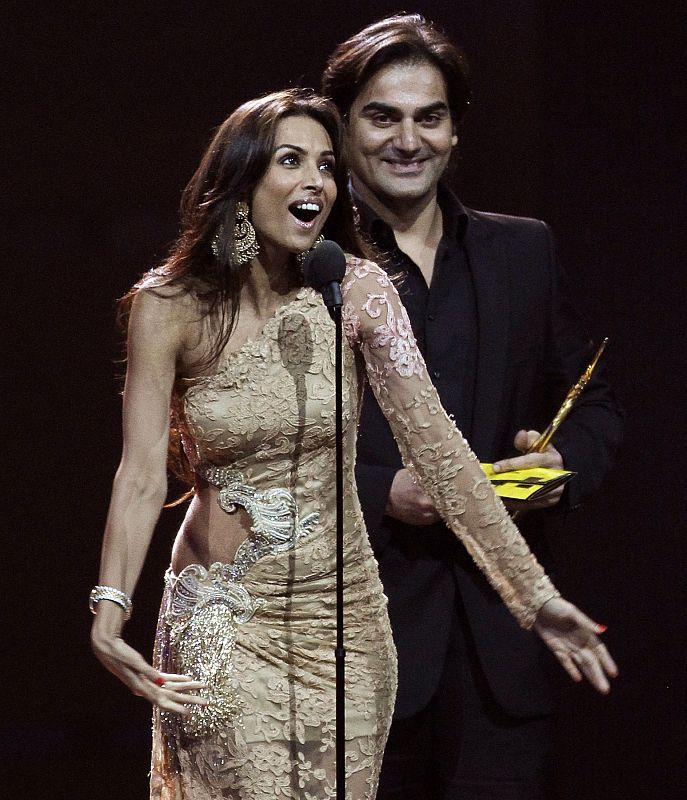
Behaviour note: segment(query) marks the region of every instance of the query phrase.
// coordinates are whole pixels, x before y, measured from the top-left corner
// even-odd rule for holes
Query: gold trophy
[[[607,336],[600,345],[593,358],[578,380],[569,390],[563,402],[552,420],[546,428],[528,449],[526,453],[543,452],[551,439],[567,416],[579,396],[586,387],[590,380],[593,372],[603,352],[608,341]],[[520,511],[513,511],[510,516],[515,520],[519,515]]]
[[[608,337],[606,337],[599,347],[593,359],[584,371],[578,380],[569,390],[563,402],[552,420],[546,428],[529,448],[526,453],[543,452],[551,439],[569,413],[580,394],[585,389],[591,378],[593,372],[603,352],[608,341]]]

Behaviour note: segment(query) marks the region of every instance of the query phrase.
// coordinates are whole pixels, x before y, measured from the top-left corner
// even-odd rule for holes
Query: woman
[[[347,343],[344,347],[345,501],[345,640],[347,655],[347,794],[356,800],[373,798],[395,694],[395,657],[382,589],[364,530],[353,479],[356,423],[365,371],[415,476],[521,623],[537,629],[575,680],[583,674],[602,692],[616,667],[596,635],[600,628],[559,597],[510,520],[463,439],[438,402],[397,295],[385,273],[362,256],[347,191],[339,120],[332,104],[305,91],[292,89],[243,104],[219,129],[183,197],[181,234],[166,264],[148,274],[124,300],[130,307],[122,460],[114,484],[103,549],[100,582],[92,594],[94,652],[107,668],[156,707],[151,794],[159,800],[334,796],[335,505],[333,327],[319,295],[303,286],[297,262],[323,232],[350,252],[342,288]],[[195,495],[176,540],[161,609],[153,667],[119,638],[165,492],[170,410],[183,447],[178,457],[193,472]]]

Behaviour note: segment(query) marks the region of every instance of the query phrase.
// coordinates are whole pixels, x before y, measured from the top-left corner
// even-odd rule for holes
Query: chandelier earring
[[[244,201],[239,201],[236,205],[235,214],[234,237],[234,247],[232,256],[230,260],[233,266],[239,266],[247,263],[259,254],[259,247],[256,236],[255,230],[248,218],[249,212],[248,204]],[[220,226],[212,240],[211,246],[214,256],[219,259],[220,247],[220,241],[224,231],[224,226]]]
[[[249,212],[248,204],[244,201],[239,201],[236,206],[235,215],[234,238],[234,255],[231,262],[237,265],[241,265],[246,263],[259,254],[259,246],[257,242],[255,229],[248,218]]]
[[[311,248],[296,255],[296,260],[299,266],[302,267],[308,254],[317,248],[321,244],[325,241],[324,236],[320,234],[316,239]]]

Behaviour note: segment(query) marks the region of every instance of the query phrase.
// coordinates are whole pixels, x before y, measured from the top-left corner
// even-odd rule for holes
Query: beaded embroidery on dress
[[[151,796],[155,800],[266,800],[273,797],[312,800],[335,797],[335,575],[334,328],[320,296],[304,288],[268,321],[259,337],[225,358],[213,375],[196,380],[181,399],[197,472],[220,489],[218,503],[229,514],[239,505],[249,513],[253,527],[231,564],[189,565],[177,576],[167,574],[153,661],[160,670],[187,673],[208,683],[209,706],[198,707],[186,718],[155,712]],[[521,623],[530,626],[539,607],[556,593],[520,537],[460,433],[442,409],[418,352],[405,311],[386,273],[371,263],[350,257],[342,289],[344,300],[344,575],[346,671],[346,795],[351,800],[373,800],[395,698],[396,660],[382,589],[364,527],[354,482],[355,442],[362,383],[365,372],[394,431],[404,460]]]

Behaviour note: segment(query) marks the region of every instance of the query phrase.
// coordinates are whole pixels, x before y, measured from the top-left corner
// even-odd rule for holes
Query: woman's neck
[[[297,274],[290,264],[290,253],[281,254],[279,258],[268,258],[261,253],[258,257],[254,258],[250,263],[247,276],[242,289],[242,303],[247,302],[259,312],[268,311],[274,308],[284,296],[291,292],[298,284]]]

